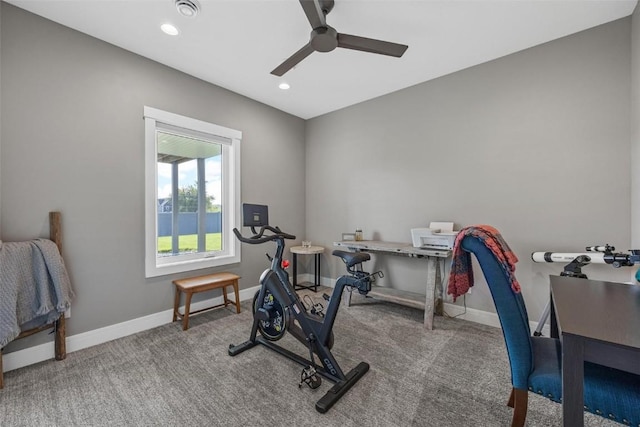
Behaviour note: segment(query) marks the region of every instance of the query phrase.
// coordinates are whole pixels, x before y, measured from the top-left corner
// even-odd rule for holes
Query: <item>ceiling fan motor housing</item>
[[[337,31],[333,27],[328,26],[324,27],[319,27],[313,30],[312,29],[310,42],[314,50],[320,52],[329,52],[335,49],[338,45],[337,35],[338,35]]]

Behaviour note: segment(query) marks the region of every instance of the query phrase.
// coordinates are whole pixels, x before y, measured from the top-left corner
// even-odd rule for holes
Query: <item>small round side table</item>
[[[310,289],[317,293],[317,288],[320,283],[320,255],[326,250],[321,246],[312,246],[308,247],[298,246],[290,247],[290,251],[293,256],[293,278],[292,282],[295,290],[306,289]],[[297,254],[304,255],[314,255],[314,283],[310,285],[297,284]]]

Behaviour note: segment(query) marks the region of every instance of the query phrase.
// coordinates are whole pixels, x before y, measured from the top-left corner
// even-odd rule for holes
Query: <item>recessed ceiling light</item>
[[[283,90],[287,90],[291,87],[290,86],[289,84],[285,82],[281,82],[279,85],[279,88]]]
[[[161,25],[161,30],[166,34],[174,36],[179,34],[179,30],[174,25],[167,23]]]
[[[176,0],[175,3],[177,9],[180,14],[186,17],[194,17],[198,14],[199,10],[199,6],[197,2],[193,0]]]

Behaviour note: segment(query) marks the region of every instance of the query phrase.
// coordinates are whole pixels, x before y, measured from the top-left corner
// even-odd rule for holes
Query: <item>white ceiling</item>
[[[402,59],[339,48],[329,53],[314,53],[282,77],[271,76],[270,71],[308,42],[311,28],[298,0],[199,0],[201,12],[193,19],[179,15],[172,0],[5,0],[9,3],[230,90],[305,119],[310,118],[370,99],[595,26],[630,15],[638,0],[337,0],[326,22],[340,32],[410,45]],[[162,33],[158,27],[167,21],[180,28],[180,35],[173,37]],[[277,87],[282,80],[292,87],[286,92]]]

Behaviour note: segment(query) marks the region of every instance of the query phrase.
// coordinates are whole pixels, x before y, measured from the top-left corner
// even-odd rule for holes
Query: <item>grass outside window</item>
[[[197,234],[190,235],[179,235],[179,253],[186,253],[197,252]],[[220,251],[222,248],[221,237],[221,233],[206,233],[206,251]],[[162,236],[158,238],[157,249],[159,254],[170,254],[172,250],[172,236]]]

